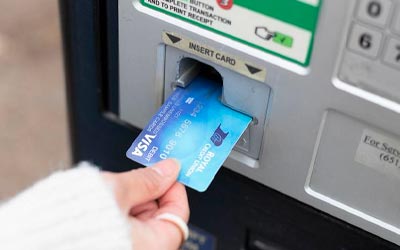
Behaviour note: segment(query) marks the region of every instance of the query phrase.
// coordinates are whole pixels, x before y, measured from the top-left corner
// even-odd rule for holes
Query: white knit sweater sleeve
[[[76,168],[56,173],[25,191],[13,199],[0,206],[0,249],[9,250],[106,250],[132,250],[129,220],[119,210],[110,187],[103,180],[99,171],[88,163],[82,163]]]

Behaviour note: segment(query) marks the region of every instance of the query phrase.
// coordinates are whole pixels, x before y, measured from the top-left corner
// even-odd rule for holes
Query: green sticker
[[[309,66],[321,3],[322,0],[204,0],[138,0],[144,6],[212,32],[229,39],[224,41],[224,44],[234,48],[238,45],[230,41],[238,42],[253,48],[276,56],[305,67]],[[176,25],[182,25],[178,21]],[[159,17],[161,15],[153,14]]]
[[[287,35],[277,32],[275,32],[275,37],[274,35],[273,41],[286,47],[291,48],[293,44],[293,38]]]

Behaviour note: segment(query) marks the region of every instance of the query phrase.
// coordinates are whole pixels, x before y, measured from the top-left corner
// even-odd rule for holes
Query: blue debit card
[[[220,102],[222,91],[222,86],[204,77],[197,77],[187,88],[177,88],[171,95],[132,144],[126,154],[128,158],[146,166],[150,166],[164,159],[175,158],[181,162],[181,170],[178,181],[198,191],[202,192],[206,190],[237,142],[252,120],[251,118],[224,105]]]

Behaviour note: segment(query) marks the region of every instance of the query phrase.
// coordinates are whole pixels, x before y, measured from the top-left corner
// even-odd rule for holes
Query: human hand
[[[138,169],[123,173],[102,173],[103,177],[112,185],[117,202],[124,214],[130,217],[130,221],[132,225],[132,235],[133,249],[138,250],[177,250],[183,241],[183,234],[181,229],[175,224],[169,221],[157,218],[159,216],[167,213],[175,215],[181,218],[187,223],[189,216],[189,207],[185,187],[181,184],[176,182],[180,167],[179,163],[174,160],[168,159],[148,168]]]

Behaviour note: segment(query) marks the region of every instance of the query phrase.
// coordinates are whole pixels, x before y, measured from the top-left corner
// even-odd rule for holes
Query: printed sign
[[[189,53],[193,54],[227,68],[237,72],[255,80],[259,81],[264,82],[266,75],[266,69],[263,67],[257,66],[249,62],[247,62],[237,57],[215,49],[211,47],[176,34],[169,32],[165,32],[163,35],[163,40],[166,44],[180,49]]]
[[[262,1],[250,0],[140,0],[141,4],[144,6],[190,23],[252,47],[288,60],[303,66],[308,66],[312,49],[313,41],[318,19],[320,5],[320,1],[316,0],[266,0]]]
[[[355,157],[355,161],[362,164],[372,168],[377,169],[383,172],[399,175],[400,173],[400,140],[373,131],[366,128],[363,132]]]

